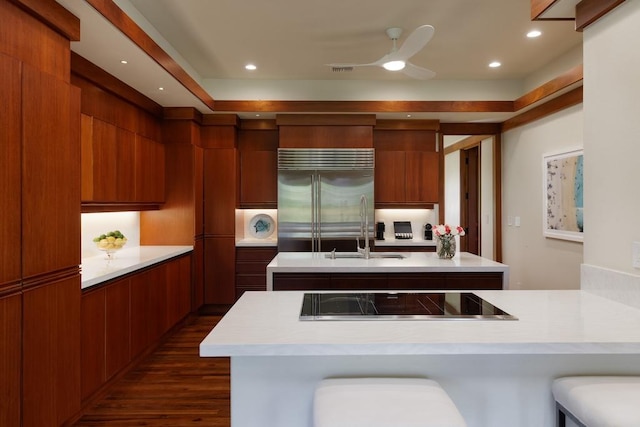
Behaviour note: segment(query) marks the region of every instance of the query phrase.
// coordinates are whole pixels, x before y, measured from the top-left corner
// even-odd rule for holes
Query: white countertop
[[[124,275],[166,260],[189,252],[193,250],[193,246],[139,246],[137,247],[125,248],[115,253],[114,259],[110,261],[106,259],[106,254],[102,254],[95,256],[82,259],[81,272],[81,288],[84,289]]]
[[[245,238],[237,238],[235,243],[236,247],[277,247],[277,239],[273,238],[267,239]]]
[[[518,318],[518,320],[413,320],[391,321],[370,320],[354,321],[302,321],[298,320],[304,292],[246,292],[202,342],[200,348],[200,356],[256,356],[381,355],[506,354],[640,354],[640,310],[584,291],[474,291],[481,297]]]
[[[421,272],[508,272],[508,265],[500,263],[465,252],[458,253],[451,259],[441,259],[433,252],[397,252],[406,257],[401,259],[391,258],[377,258],[365,259],[343,258],[331,259],[326,257],[326,253],[292,252],[281,252],[267,265],[267,274],[273,273],[338,272],[360,273],[373,272],[383,273],[388,272],[400,273]]]

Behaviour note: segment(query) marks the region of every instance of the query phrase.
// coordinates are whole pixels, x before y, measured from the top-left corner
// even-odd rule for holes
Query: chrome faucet
[[[363,254],[365,259],[370,259],[369,232],[368,204],[367,200],[364,194],[360,196],[360,217],[361,221],[360,228],[361,236],[364,236],[364,248],[360,248],[359,238],[357,238],[357,252]]]

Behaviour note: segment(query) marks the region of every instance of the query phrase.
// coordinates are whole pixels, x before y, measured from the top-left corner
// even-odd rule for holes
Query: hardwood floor
[[[138,366],[115,383],[109,390],[106,396],[87,410],[82,418],[73,425],[78,427],[121,426],[184,427],[193,426],[230,427],[229,368],[229,358],[200,358],[198,354],[198,345],[220,318],[215,316],[201,316],[192,323],[179,330]]]

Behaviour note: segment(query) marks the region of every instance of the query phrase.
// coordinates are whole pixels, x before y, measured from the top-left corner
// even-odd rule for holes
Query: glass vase
[[[439,258],[444,259],[450,259],[454,257],[456,250],[456,243],[455,236],[451,235],[444,235],[436,237],[436,252]]]

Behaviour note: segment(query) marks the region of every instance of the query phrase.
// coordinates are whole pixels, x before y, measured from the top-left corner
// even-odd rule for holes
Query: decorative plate
[[[272,235],[275,229],[275,225],[274,221],[272,217],[266,214],[258,214],[253,217],[250,221],[249,226],[249,231],[252,236],[256,238],[261,239],[267,238]]]

